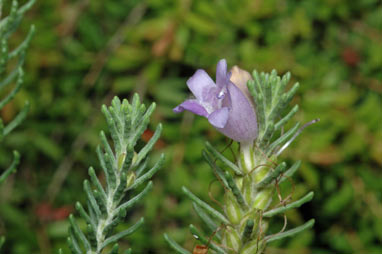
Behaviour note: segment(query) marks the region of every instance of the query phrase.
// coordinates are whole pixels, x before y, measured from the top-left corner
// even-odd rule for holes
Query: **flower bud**
[[[118,158],[118,170],[120,171],[122,168],[126,155],[126,153],[122,153]]]
[[[250,80],[252,80],[252,77],[250,73],[242,69],[241,69],[236,65],[231,68],[231,74],[230,81],[237,86],[251,103],[254,107],[253,102],[253,100],[251,96],[247,86],[247,82]]]
[[[237,224],[239,223],[242,217],[242,212],[240,207],[235,198],[231,192],[226,192],[225,197],[225,212],[228,218],[232,223]]]
[[[241,242],[239,234],[233,228],[229,228],[229,226],[225,231],[224,233],[223,240],[222,244],[227,247],[234,250],[236,253],[238,252],[241,245]]]
[[[265,245],[262,241],[259,241],[256,239],[249,242],[241,249],[240,253],[243,254],[248,254],[263,253],[262,251]]]
[[[135,172],[131,171],[133,172],[129,172],[126,178],[127,183],[126,184],[126,188],[128,188],[135,182],[136,176]]]

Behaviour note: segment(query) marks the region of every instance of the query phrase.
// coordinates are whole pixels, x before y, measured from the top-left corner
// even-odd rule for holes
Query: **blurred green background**
[[[99,143],[98,132],[107,128],[99,107],[104,103],[109,104],[114,94],[127,99],[136,91],[149,103],[154,101],[158,104],[150,127],[151,131],[161,121],[164,125],[163,135],[152,156],[153,161],[163,151],[167,156],[166,166],[154,177],[154,189],[145,200],[128,215],[127,225],[143,215],[147,218],[144,227],[121,243],[123,247],[132,247],[135,253],[172,253],[162,236],[165,231],[190,250],[197,243],[187,229],[190,223],[203,227],[192,209],[191,202],[181,193],[181,186],[185,185],[208,201],[208,188],[214,175],[200,156],[204,141],[208,140],[222,150],[228,141],[211,127],[206,120],[187,113],[175,115],[171,109],[190,95],[184,82],[199,68],[204,68],[214,77],[216,62],[225,57],[230,66],[237,65],[248,70],[269,71],[275,69],[282,74],[290,70],[294,82],[299,81],[302,86],[293,102],[300,104],[300,111],[293,119],[304,123],[318,117],[320,122],[308,128],[280,157],[290,163],[301,159],[303,163],[294,179],[294,199],[313,189],[316,195],[313,201],[288,214],[288,227],[296,226],[313,217],[317,220],[314,228],[294,238],[272,243],[266,253],[289,254],[350,253],[363,254],[382,253],[382,39],[382,14],[381,1],[371,0],[279,0],[216,1],[198,0],[149,0],[145,1],[129,0],[39,0],[26,15],[18,32],[11,40],[16,46],[26,34],[31,23],[38,28],[27,54],[25,85],[15,100],[0,112],[3,119],[8,122],[22,107],[26,99],[31,102],[31,110],[26,121],[4,140],[0,149],[0,168],[5,169],[11,160],[11,151],[17,148],[23,157],[16,174],[0,187],[0,234],[6,234],[7,242],[3,252],[11,254],[38,253],[45,254],[56,253],[61,246],[65,249],[67,225],[66,217],[77,200],[84,201],[86,196],[82,191],[82,182],[87,176],[87,168],[92,165],[99,169],[94,147]],[[276,232],[282,228],[282,220],[275,220],[270,231]],[[217,196],[222,194],[217,184],[212,186]],[[151,133],[147,131],[143,137],[146,141]],[[291,188],[284,188],[285,196]]]

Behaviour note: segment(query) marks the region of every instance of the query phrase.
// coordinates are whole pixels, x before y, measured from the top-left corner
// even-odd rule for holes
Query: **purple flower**
[[[248,77],[243,75],[248,72],[233,69],[234,76],[231,77],[231,72],[227,73],[227,64],[225,59],[218,61],[216,73],[216,85],[205,71],[200,69],[196,71],[194,75],[187,81],[187,86],[196,98],[187,100],[174,108],[174,112],[177,113],[187,110],[192,112],[198,115],[206,117],[215,128],[228,137],[236,141],[243,142],[252,142],[257,136],[257,123],[256,116],[253,105],[250,98],[246,96],[246,86],[241,84],[234,84],[235,80],[246,83]]]

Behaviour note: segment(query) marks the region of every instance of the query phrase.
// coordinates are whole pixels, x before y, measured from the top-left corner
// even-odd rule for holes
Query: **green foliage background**
[[[0,168],[6,168],[11,159],[10,151],[17,149],[23,157],[17,173],[0,187],[0,234],[8,235],[4,253],[55,253],[59,247],[65,248],[68,224],[65,216],[77,200],[84,201],[82,182],[90,165],[99,168],[95,152],[99,131],[107,127],[100,111],[101,104],[109,103],[114,94],[127,99],[136,91],[148,102],[155,101],[158,106],[152,121],[152,129],[161,121],[164,125],[163,135],[153,157],[164,151],[167,155],[165,166],[154,178],[154,189],[140,206],[128,215],[130,224],[143,214],[147,218],[144,227],[123,242],[123,247],[131,246],[136,253],[172,253],[161,235],[166,232],[191,250],[196,242],[188,232],[188,223],[203,227],[192,210],[191,202],[180,192],[182,184],[188,186],[197,194],[209,201],[208,190],[214,175],[200,156],[205,139],[223,149],[228,142],[201,118],[188,114],[174,115],[171,109],[189,95],[185,82],[197,68],[203,68],[212,74],[219,59],[226,58],[230,65],[237,65],[248,70],[269,71],[274,68],[280,73],[291,72],[293,81],[300,81],[301,87],[293,103],[300,104],[300,111],[294,119],[303,123],[318,117],[322,120],[307,129],[282,156],[290,162],[302,160],[302,165],[294,182],[293,198],[297,198],[314,189],[315,199],[298,210],[288,213],[288,225],[298,225],[312,217],[317,219],[313,229],[287,241],[275,242],[268,248],[268,253],[382,253],[382,106],[381,102],[382,84],[382,13],[381,2],[376,0],[283,0],[211,1],[125,0],[91,1],[87,0],[40,0],[26,15],[21,28],[13,39],[15,45],[25,36],[31,23],[36,24],[36,32],[28,52],[25,67],[25,83],[15,100],[0,112],[4,121],[12,119],[28,99],[32,103],[28,119],[4,140],[0,149]],[[218,199],[222,192],[215,182],[210,192]],[[282,218],[271,227],[271,233],[281,230]],[[292,191],[290,185],[283,189],[285,196]]]

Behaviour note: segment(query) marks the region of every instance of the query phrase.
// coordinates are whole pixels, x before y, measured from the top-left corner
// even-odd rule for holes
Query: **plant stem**
[[[262,211],[268,208],[272,200],[273,187],[268,185],[264,188],[256,189],[256,185],[265,179],[271,171],[273,166],[263,152],[258,148],[254,148],[252,144],[240,143],[240,159],[238,163],[240,168],[244,174],[244,176],[235,175],[234,180],[243,194],[245,201],[249,208],[243,208],[235,198],[230,191],[225,194],[225,212],[231,223],[224,232],[222,242],[228,249],[231,254],[249,254],[260,253],[264,250],[265,244],[263,240],[264,234],[267,228],[267,223],[262,217]]]
[[[120,163],[120,165],[116,165],[116,167],[118,167],[115,186],[109,186],[110,188],[107,192],[106,207],[107,211],[107,215],[105,219],[101,219],[98,224],[97,227],[96,237],[97,243],[97,250],[94,254],[101,254],[102,251],[104,246],[103,245],[106,236],[104,231],[106,227],[107,226],[111,224],[115,216],[116,205],[117,206],[119,202],[119,201],[114,202],[114,197],[118,187],[121,181],[122,163]],[[119,164],[117,159],[121,156],[117,155],[114,160],[114,164]],[[93,254],[93,252],[88,253]]]

